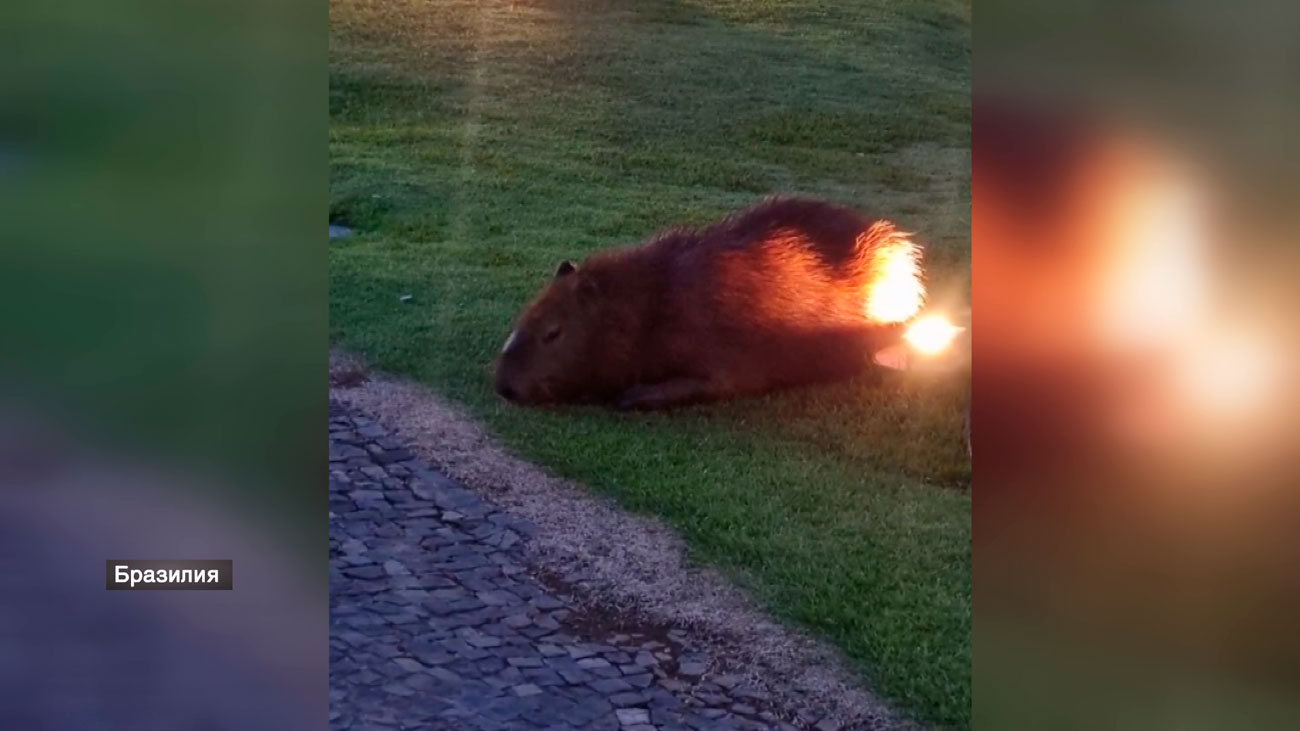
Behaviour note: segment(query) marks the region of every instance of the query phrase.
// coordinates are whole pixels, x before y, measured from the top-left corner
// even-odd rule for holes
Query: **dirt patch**
[[[658,637],[669,628],[689,633],[693,643],[708,649],[714,664],[762,691],[775,703],[806,718],[827,719],[854,729],[922,729],[892,711],[866,687],[835,649],[769,619],[746,595],[714,570],[688,565],[684,543],[661,522],[623,512],[611,503],[508,453],[477,424],[424,386],[367,370],[354,355],[330,351],[331,398],[366,413],[397,434],[413,451],[468,487],[538,526],[525,548],[534,570],[550,587],[577,600],[589,622]],[[336,386],[336,375],[355,374],[359,369],[364,376],[347,378],[348,388]]]
[[[339,389],[352,388],[364,384],[368,379],[368,370],[361,359],[349,354],[331,353],[330,359],[329,378],[331,389]]]

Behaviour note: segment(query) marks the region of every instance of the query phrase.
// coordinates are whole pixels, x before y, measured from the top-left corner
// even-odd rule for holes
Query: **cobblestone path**
[[[416,458],[371,421],[332,402],[330,425],[331,729],[534,730],[584,729],[614,731],[760,729],[836,731],[834,725],[801,718],[795,726],[779,720],[762,695],[746,688],[735,676],[719,675],[706,655],[692,648],[685,633],[672,629],[605,629],[552,592],[526,570],[521,550],[533,529],[455,483]]]

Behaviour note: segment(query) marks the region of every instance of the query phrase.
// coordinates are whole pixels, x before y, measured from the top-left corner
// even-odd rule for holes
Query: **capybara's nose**
[[[510,384],[507,380],[498,376],[494,381],[494,387],[496,391],[500,396],[509,401],[514,402],[518,400],[519,394]]]

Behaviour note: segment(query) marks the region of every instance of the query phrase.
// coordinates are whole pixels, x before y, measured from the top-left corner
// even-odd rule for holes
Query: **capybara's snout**
[[[521,406],[531,406],[540,403],[534,388],[529,387],[529,380],[525,373],[521,373],[517,365],[510,362],[509,358],[503,358],[497,362],[492,379],[493,389],[499,396],[508,402]]]
[[[506,364],[499,360],[494,365],[492,381],[494,391],[502,398],[513,403],[518,403],[520,399],[519,389],[517,388]]]
[[[519,403],[521,399],[518,392],[507,379],[498,377],[494,379],[494,389],[499,396],[513,403]]]

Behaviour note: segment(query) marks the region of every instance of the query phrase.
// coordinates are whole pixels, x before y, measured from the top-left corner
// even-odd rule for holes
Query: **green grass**
[[[970,726],[970,497],[960,418],[969,387],[965,378],[901,377],[876,387],[856,382],[668,414],[628,416],[594,410],[530,411],[503,406],[490,392],[487,369],[516,312],[545,281],[557,260],[640,239],[664,225],[707,221],[772,192],[803,192],[893,218],[926,245],[932,293],[941,301],[966,302],[969,277],[969,2],[684,2],[633,0],[523,2],[334,0],[331,6],[331,218],[358,227],[357,236],[331,244],[331,338],[383,368],[412,376],[464,405],[521,454],[618,499],[628,509],[661,515],[686,538],[695,560],[717,566],[755,593],[775,615],[814,631],[843,649],[879,692],[922,721],[962,728]]]

